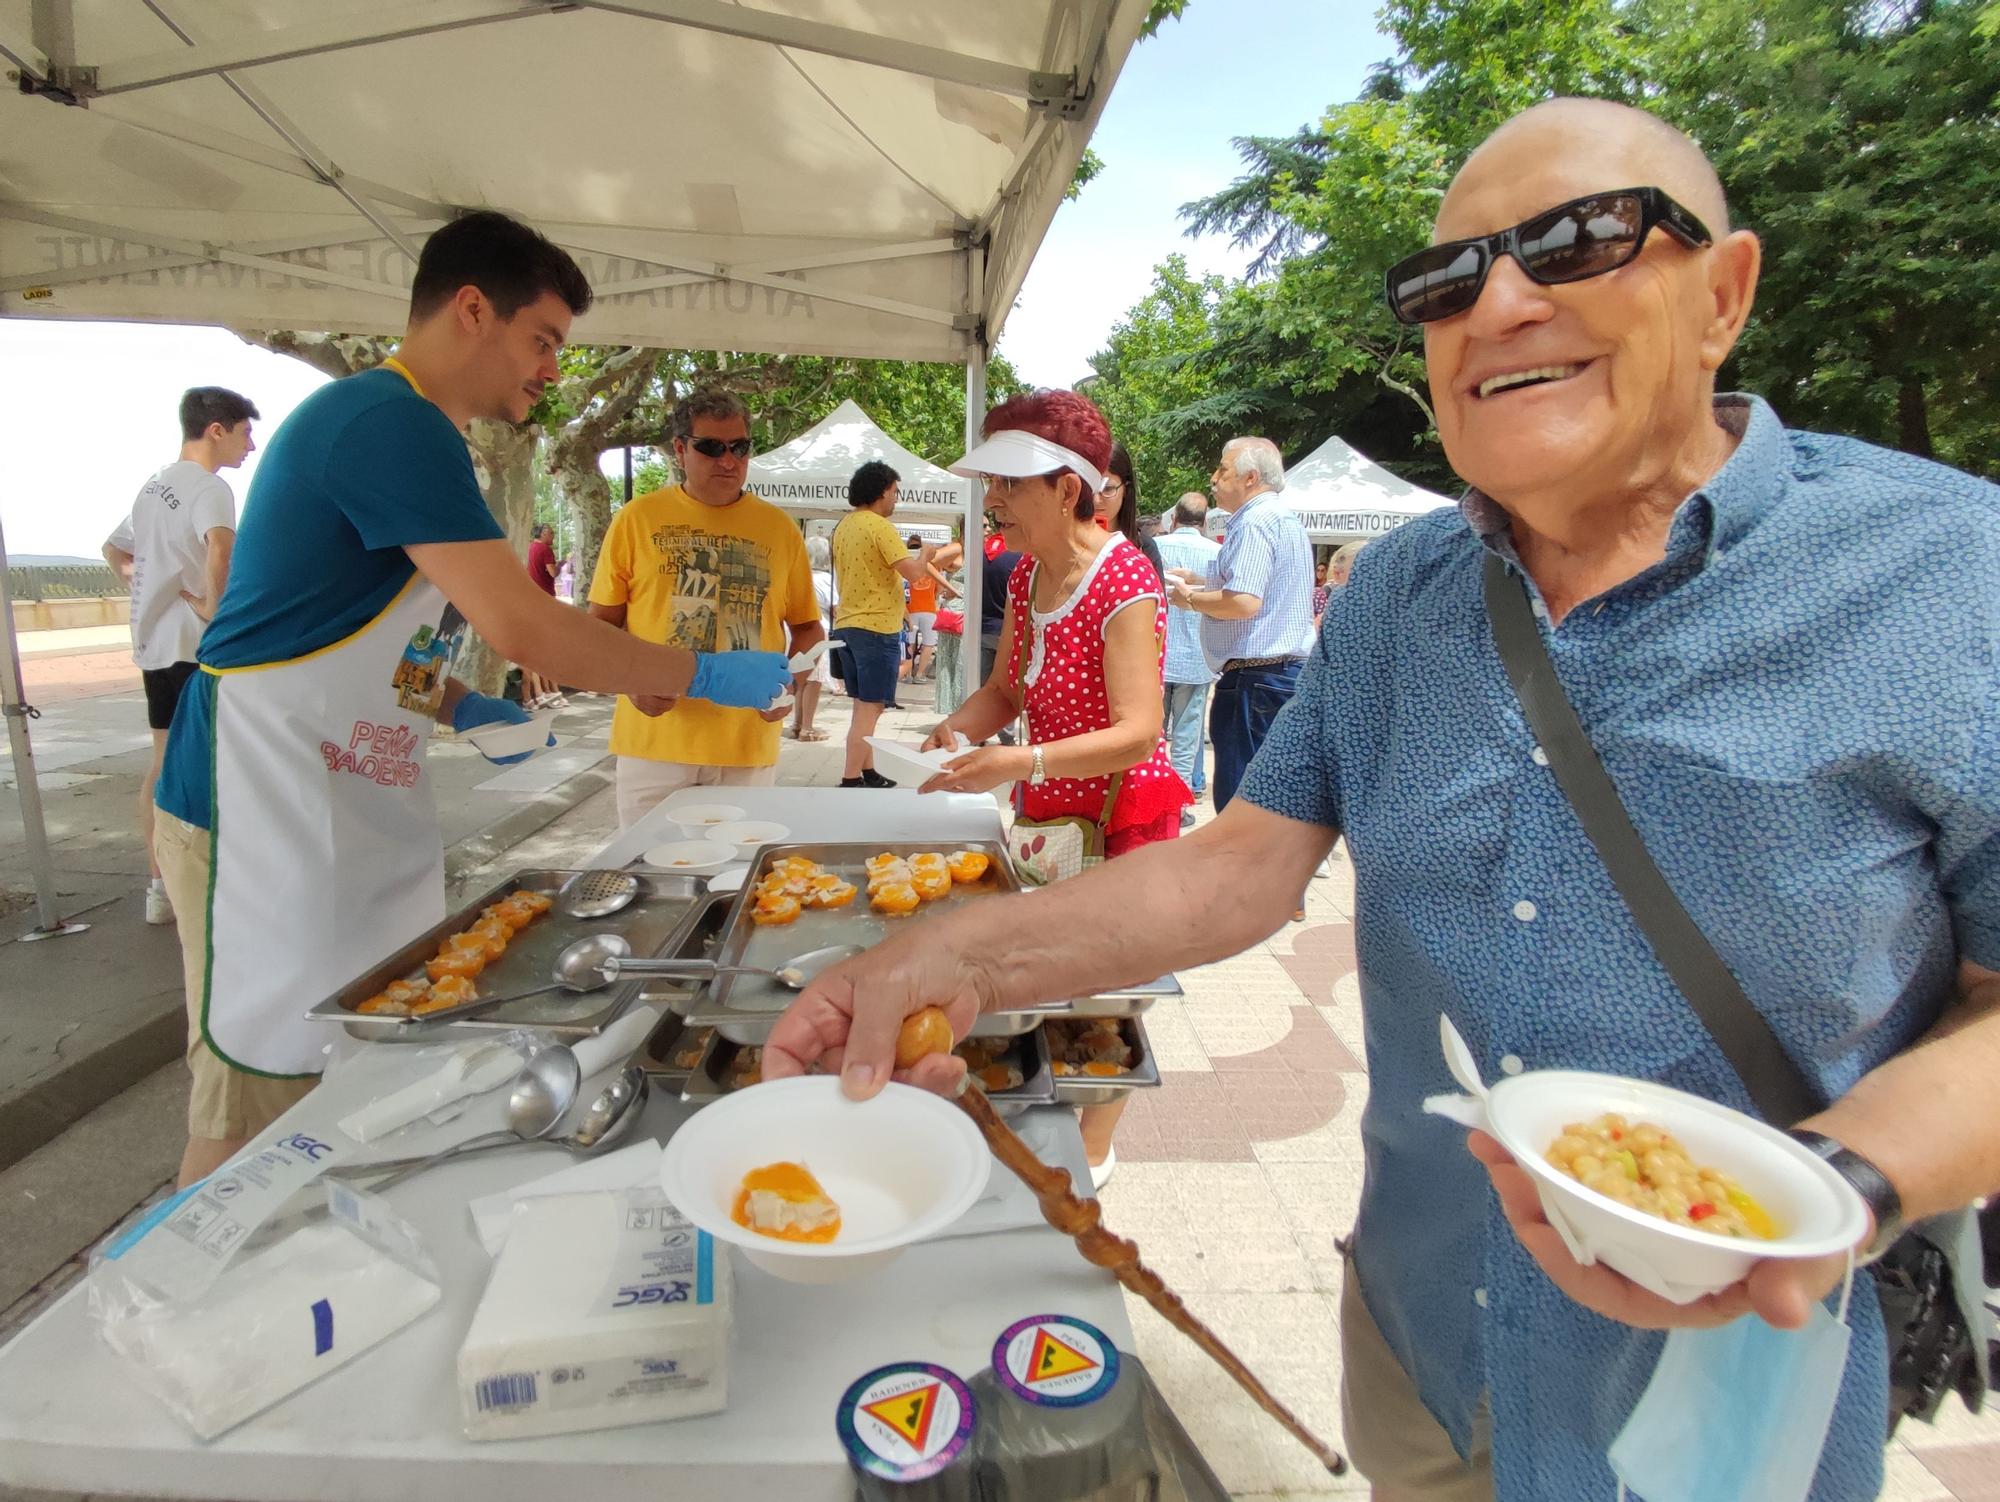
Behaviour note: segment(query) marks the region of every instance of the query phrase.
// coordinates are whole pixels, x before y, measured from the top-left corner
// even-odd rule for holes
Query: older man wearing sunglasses
[[[682,482],[633,499],[612,518],[589,594],[591,613],[649,641],[714,650],[749,648],[799,653],[825,637],[802,535],[793,519],[744,487],[752,447],[746,406],[731,392],[705,389],[683,397],[670,416],[670,449]],[[620,698],[614,713],[610,749],[615,756],[620,825],[627,827],[675,791],[695,785],[766,785],[775,782],[782,724],[792,704],[781,697],[768,709],[727,708],[691,699]],[[807,675],[796,674],[791,691],[798,694]]]
[[[1325,614],[1325,638],[1227,810],[1188,839],[1132,854],[1046,893],[966,907],[822,977],[769,1035],[767,1079],[831,1054],[855,1096],[889,1078],[900,1019],[939,1004],[962,1036],[978,1011],[1091,992],[1236,953],[1276,931],[1338,831],[1351,839],[1370,1092],[1361,1123],[1367,1164],[1342,1303],[1345,1429],[1380,1499],[1613,1499],[1623,1475],[1644,1498],[1859,1502],[1880,1490],[1889,1370],[1875,1281],[1856,1281],[1843,1330],[1827,1300],[1850,1269],[1923,1217],[1940,1243],[1964,1247],[1962,1208],[2000,1185],[2000,786],[2000,692],[1991,583],[2000,567],[2000,490],[1940,466],[1849,440],[1788,431],[1760,398],[1716,393],[1716,377],[1750,314],[1761,254],[1694,144],[1648,115],[1599,101],[1558,100],[1509,121],[1469,159],[1441,205],[1433,246],[1388,273],[1397,316],[1422,324],[1439,431],[1468,496],[1372,544]],[[1484,1078],[1562,1067],[1659,1081],[1794,1126],[1867,1205],[1868,1232],[1830,1258],[1758,1261],[1744,1282],[1683,1305],[1570,1255],[1525,1174],[1493,1144],[1422,1110],[1454,1085],[1438,1053],[1441,1012],[1463,1033]],[[1712,995],[1679,984],[1688,960],[1644,903],[1630,907],[1564,791],[1585,738],[1714,964]],[[1542,745],[1508,671],[1544,650],[1584,736]],[[1764,1043],[1719,1045],[1703,1021],[1732,988],[1735,1020]],[[950,1089],[963,1066],[932,1057],[906,1077]],[[1777,1078],[1740,1076],[1729,1059],[1760,1052]],[[1662,1362],[1661,1329],[1707,1365]],[[1130,914],[1119,924],[1076,925],[1077,911]]]

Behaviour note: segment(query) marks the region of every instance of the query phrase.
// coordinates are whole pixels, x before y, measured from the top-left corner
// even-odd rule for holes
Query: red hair
[[[1028,392],[1005,401],[987,414],[982,425],[983,437],[1003,431],[1026,431],[1074,451],[1101,472],[1111,463],[1112,435],[1102,412],[1086,397],[1074,391],[1042,389]]]

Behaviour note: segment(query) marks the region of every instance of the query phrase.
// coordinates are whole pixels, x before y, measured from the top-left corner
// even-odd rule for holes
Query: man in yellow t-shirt
[[[798,653],[825,637],[800,529],[784,512],[742,488],[752,448],[745,405],[731,392],[695,392],[678,403],[671,418],[671,447],[684,482],[634,499],[613,516],[589,592],[590,612],[647,641],[711,651],[745,648]],[[790,705],[759,712],[697,701],[619,696],[609,746],[616,758],[620,827],[629,826],[674,791],[696,785],[768,785],[775,781],[782,722]]]
[[[888,787],[896,785],[875,770],[866,737],[873,733],[884,707],[898,707],[895,692],[902,655],[902,631],[905,607],[903,581],[924,578],[935,549],[925,545],[912,554],[888,518],[899,503],[898,474],[884,462],[871,461],[859,467],[850,481],[847,498],[853,511],[836,527],[831,544],[838,602],[834,626],[839,635],[838,670],[854,703],[846,749],[842,787]]]

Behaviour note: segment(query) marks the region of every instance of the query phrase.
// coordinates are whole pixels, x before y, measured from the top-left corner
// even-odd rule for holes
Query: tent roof
[[[465,207],[499,207],[529,220],[579,257],[599,294],[573,337],[597,342],[964,362],[994,341],[1142,23],[1147,0],[748,0],[215,0],[0,0],[0,52],[33,92],[0,94],[0,316],[107,318],[384,333],[401,331],[414,252],[431,230]]]
[[[1413,485],[1371,460],[1336,435],[1331,437],[1304,459],[1287,469],[1283,500],[1299,513],[1314,541],[1380,536],[1416,516],[1453,504],[1450,499]]]
[[[844,515],[850,508],[846,499],[846,485],[860,464],[874,459],[888,463],[901,477],[897,516],[933,515],[945,521],[958,520],[967,498],[969,482],[909,452],[888,435],[852,400],[843,400],[824,420],[780,447],[756,457],[748,464],[748,489],[791,512]]]

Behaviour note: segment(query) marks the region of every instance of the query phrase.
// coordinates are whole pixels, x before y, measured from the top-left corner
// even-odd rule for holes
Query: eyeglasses
[[[1492,235],[1436,244],[1390,267],[1384,280],[1389,308],[1400,322],[1415,325],[1455,316],[1474,307],[1493,264],[1503,255],[1512,255],[1529,278],[1540,285],[1561,285],[1591,278],[1625,267],[1637,257],[1651,229],[1661,227],[1692,249],[1713,244],[1713,237],[1699,218],[1656,187],[1639,187],[1583,196]]]
[[[726,452],[740,459],[747,459],[753,452],[753,443],[748,437],[727,441],[711,437],[700,437],[687,440],[689,445],[697,452],[712,459],[720,459]]]
[[[1122,479],[1114,475],[1106,479],[1102,488],[1102,492],[1107,494],[1123,492],[1124,484]]]
[[[997,489],[1002,495],[1011,495],[1020,486],[1031,481],[1050,479],[1055,471],[1049,475],[1029,476],[1006,476],[989,474],[983,477],[985,486],[988,490]]]

